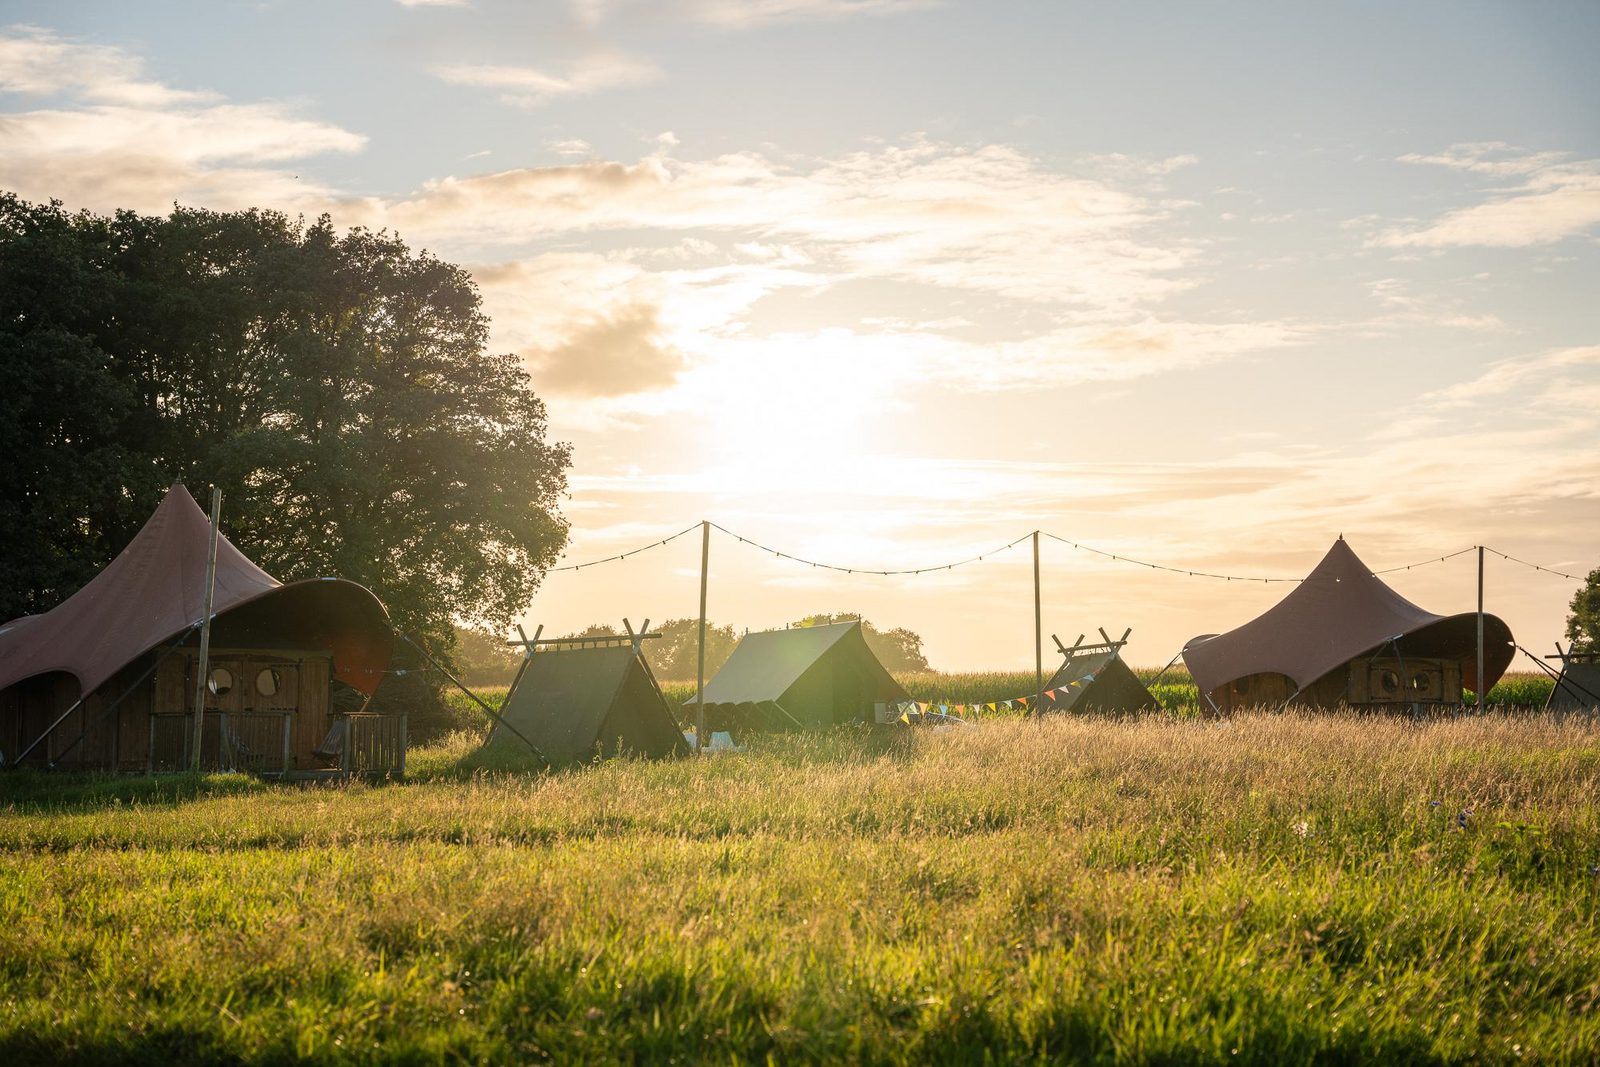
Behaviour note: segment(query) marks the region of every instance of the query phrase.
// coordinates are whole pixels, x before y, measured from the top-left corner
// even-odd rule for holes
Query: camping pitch
[[[1475,612],[1439,617],[1406,600],[1376,577],[1340,537],[1317,566],[1286,598],[1257,618],[1229,632],[1192,639],[1182,654],[1200,690],[1218,711],[1265,705],[1401,707],[1460,704],[1464,685],[1478,692]],[[1514,647],[1508,626],[1494,615],[1484,615],[1486,688],[1499,679],[1511,662]]]
[[[1044,710],[1092,714],[1130,714],[1147,710],[1159,710],[1160,704],[1122,659],[1119,652],[1125,646],[1129,631],[1114,641],[1101,629],[1102,643],[1085,644],[1081,634],[1072,647],[1065,647],[1057,637],[1051,636],[1065,660],[1046,686],[1048,700]]]
[[[197,631],[203,618],[211,523],[182,485],[174,485],[132,541],[95,577],[54,609],[0,626],[0,762],[84,769],[179,770],[190,764],[198,669]],[[204,689],[201,761],[204,766],[290,775],[325,773],[331,763],[317,749],[332,728],[355,728],[357,750],[377,763],[360,769],[380,771],[404,767],[404,718],[352,713],[335,706],[335,686],[362,709],[390,667],[392,634],[385,608],[370,591],[352,582],[322,578],[282,585],[220,535],[217,541],[212,637]]]
[[[725,665],[704,688],[708,721],[717,728],[808,729],[849,722],[874,721],[874,704],[910,700],[909,694],[888,672],[867,645],[859,621],[751,633],[744,636]]]
[[[660,758],[689,752],[672,710],[642,654],[641,641],[657,634],[631,634],[615,638],[535,640],[527,643],[525,660],[500,710],[500,717],[485,746],[519,749],[529,742],[551,761],[584,761],[598,756],[631,755]]]

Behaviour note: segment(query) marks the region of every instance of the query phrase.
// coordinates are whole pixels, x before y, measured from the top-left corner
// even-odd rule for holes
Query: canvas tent
[[[175,484],[128,546],[92,580],[54,609],[0,627],[0,760],[45,765],[131,769],[186,763],[184,719],[194,712],[197,629],[203,617],[210,522],[184,487]],[[214,767],[229,756],[255,769],[308,769],[322,764],[313,753],[331,725],[333,684],[343,683],[365,700],[375,692],[390,663],[392,634],[386,611],[370,590],[335,578],[281,584],[219,535],[202,756]]]
[[[899,685],[867,646],[859,620],[746,634],[704,691],[708,723],[717,728],[806,729],[874,719],[874,704],[910,700],[909,694]]]
[[[1159,710],[1160,704],[1122,659],[1119,653],[1126,643],[1127,633],[1120,640],[1112,641],[1102,629],[1103,644],[1084,644],[1082,634],[1070,649],[1052,635],[1065,660],[1046,685],[1047,702],[1043,710],[1091,714],[1130,714],[1145,710]]]
[[[581,642],[530,642],[528,654],[499,712],[505,726],[497,721],[485,744],[519,751],[527,740],[551,761],[582,761],[598,756],[633,755],[660,758],[688,753],[688,747],[670,707],[642,654],[639,640],[644,634]]]
[[[1554,711],[1583,711],[1600,709],[1600,653],[1582,653],[1569,651],[1559,651],[1558,657],[1562,662],[1562,669],[1547,700],[1546,709]]]
[[[1414,605],[1379,580],[1340,537],[1313,571],[1271,610],[1230,632],[1191,639],[1182,655],[1199,688],[1219,711],[1253,705],[1281,705],[1292,701],[1313,706],[1448,704],[1461,702],[1463,686],[1476,690],[1476,613],[1439,616]],[[1509,628],[1496,616],[1484,615],[1486,686],[1492,686],[1510,665],[1514,649]]]

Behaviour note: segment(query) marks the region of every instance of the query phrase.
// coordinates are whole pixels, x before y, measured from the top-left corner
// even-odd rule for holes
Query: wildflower
[[[1301,820],[1292,825],[1293,832],[1298,836],[1302,838],[1306,838],[1310,836],[1312,831],[1308,820]]]
[[[1457,818],[1458,828],[1464,830],[1467,826],[1468,820],[1473,814],[1472,809],[1464,809],[1459,813]]]
[[[1436,799],[1429,801],[1429,807],[1435,809],[1439,808],[1442,802]]]

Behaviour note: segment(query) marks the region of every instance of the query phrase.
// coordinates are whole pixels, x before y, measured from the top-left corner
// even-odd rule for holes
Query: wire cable
[[[808,565],[814,568],[853,574],[889,575],[917,575],[938,571],[944,571],[979,562],[1012,548],[1031,537],[1031,533],[985,553],[949,563],[902,569],[881,569],[857,566],[845,566],[820,562],[778,550],[732,531],[713,522],[711,527],[735,539],[776,557]]]
[[[550,568],[549,573],[580,570],[585,568],[622,560],[649,550],[664,546],[692,531],[701,524],[697,522],[683,530],[663,539],[610,557]]]
[[[1576,581],[1586,581],[1587,577],[1566,573],[1552,568],[1539,565],[1514,557],[1488,546],[1482,546],[1484,550],[1511,562],[1540,571]]]

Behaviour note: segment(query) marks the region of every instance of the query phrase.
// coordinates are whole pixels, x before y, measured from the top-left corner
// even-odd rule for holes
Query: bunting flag
[[[1052,700],[1056,699],[1056,690],[1046,690],[1044,695]]]

